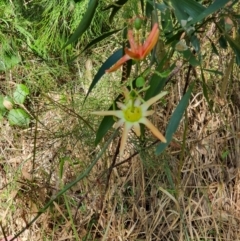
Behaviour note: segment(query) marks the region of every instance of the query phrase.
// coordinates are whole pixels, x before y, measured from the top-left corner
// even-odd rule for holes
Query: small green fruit
[[[145,79],[141,76],[137,78],[136,81],[136,86],[139,88],[143,87],[145,84]]]
[[[136,17],[134,21],[134,27],[136,30],[140,30],[142,25],[142,19],[138,17]]]

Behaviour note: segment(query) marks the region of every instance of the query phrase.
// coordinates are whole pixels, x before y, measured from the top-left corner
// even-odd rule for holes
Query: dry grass
[[[208,105],[200,88],[193,94],[186,116],[176,134],[174,140],[164,155],[157,157],[153,154],[153,147],[142,149],[139,154],[134,155],[134,144],[137,140],[132,136],[126,157],[133,155],[128,161],[112,170],[110,178],[107,172],[111,166],[118,139],[113,142],[106,153],[92,170],[90,175],[69,190],[66,195],[59,199],[29,228],[21,235],[21,240],[77,240],[72,228],[75,227],[79,240],[239,240],[239,187],[240,183],[239,162],[239,139],[240,120],[238,103],[228,101],[219,96],[217,86],[210,98],[214,98],[213,113],[209,111]],[[21,229],[36,215],[37,211],[67,183],[75,179],[78,174],[85,170],[98,150],[93,146],[94,134],[84,123],[80,121],[77,112],[67,110],[68,103],[60,105],[58,95],[50,94],[50,98],[40,99],[38,107],[34,106],[39,121],[38,125],[26,130],[17,130],[6,123],[2,123],[1,134],[1,214],[2,226],[7,234],[13,234]],[[155,106],[157,114],[153,118],[154,123],[162,130],[180,99],[184,82],[181,77],[184,73],[184,68],[175,76],[178,84],[168,86],[170,91],[167,104],[163,110],[161,106]],[[186,146],[182,148],[184,128],[187,128]],[[63,175],[59,174],[61,165],[63,165]],[[88,114],[83,114],[83,118],[88,118]],[[149,137],[149,143],[155,141]]]

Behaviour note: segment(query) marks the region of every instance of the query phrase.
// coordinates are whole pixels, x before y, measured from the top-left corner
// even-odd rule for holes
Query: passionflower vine
[[[109,69],[105,71],[109,73],[115,71],[119,68],[127,61],[131,59],[133,59],[139,61],[145,59],[146,57],[154,47],[156,44],[158,40],[159,34],[159,30],[158,25],[159,24],[155,23],[152,28],[151,32],[144,43],[142,44],[138,42],[135,41],[132,30],[128,30],[128,38],[130,46],[130,49],[126,48],[125,49],[125,55],[114,64],[110,69]]]
[[[126,91],[125,93],[126,103],[117,102],[117,105],[120,110],[100,111],[96,111],[92,112],[92,114],[104,116],[115,116],[120,119],[115,123],[114,127],[117,128],[123,125],[123,131],[120,146],[120,156],[124,155],[123,154],[125,145],[126,145],[128,133],[132,127],[137,136],[140,136],[140,124],[143,124],[150,129],[153,134],[162,142],[166,142],[166,138],[163,135],[146,117],[151,115],[155,112],[152,110],[148,110],[149,107],[156,102],[161,98],[167,94],[167,92],[162,92],[155,96],[151,98],[147,101],[141,104],[142,100],[138,97],[134,98],[126,98]]]

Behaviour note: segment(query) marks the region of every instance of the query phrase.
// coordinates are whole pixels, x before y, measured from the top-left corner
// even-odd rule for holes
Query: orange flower
[[[128,31],[128,38],[130,45],[130,49],[126,48],[125,49],[125,55],[113,65],[110,69],[109,69],[105,71],[109,73],[114,71],[121,67],[122,64],[131,59],[138,60],[138,61],[141,60],[145,59],[146,57],[154,47],[156,44],[158,40],[159,34],[158,24],[156,23],[155,23],[148,37],[144,43],[145,44],[140,44],[135,42],[133,34],[133,31],[131,30]]]

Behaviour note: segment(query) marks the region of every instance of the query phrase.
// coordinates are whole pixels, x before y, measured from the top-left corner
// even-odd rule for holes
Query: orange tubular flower
[[[130,45],[130,49],[126,48],[125,49],[125,55],[110,68],[111,69],[109,69],[105,71],[109,73],[115,71],[119,68],[127,61],[131,59],[138,60],[138,61],[141,60],[145,59],[146,57],[154,47],[156,44],[158,40],[159,34],[158,24],[156,23],[155,23],[152,29],[150,34],[144,43],[145,44],[140,44],[135,42],[133,34],[133,31],[131,30],[128,31],[128,38]]]

